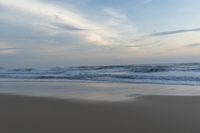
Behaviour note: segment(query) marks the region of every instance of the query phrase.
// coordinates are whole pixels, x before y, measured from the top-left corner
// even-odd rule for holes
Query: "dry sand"
[[[4,95],[0,95],[0,133],[200,133],[200,97],[191,97],[169,96],[149,96],[140,98],[135,101],[125,102],[88,102],[68,100],[59,100],[48,98],[42,98],[18,96]]]

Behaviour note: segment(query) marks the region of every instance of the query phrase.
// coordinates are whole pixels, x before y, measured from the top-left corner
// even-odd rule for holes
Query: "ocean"
[[[152,84],[158,84],[181,85],[189,85],[200,86],[200,63],[183,63],[181,64],[159,64],[137,65],[124,65],[102,66],[90,66],[68,67],[55,67],[46,69],[32,68],[17,68],[9,69],[0,67],[0,79],[11,79],[34,80],[50,80],[48,81],[54,80],[58,81],[69,80],[93,81],[109,82],[114,83],[112,82],[129,83]]]

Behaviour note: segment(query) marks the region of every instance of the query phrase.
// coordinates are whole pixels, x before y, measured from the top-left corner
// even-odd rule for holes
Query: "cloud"
[[[187,47],[200,47],[200,43],[191,43],[193,44],[184,45]]]
[[[103,18],[102,20],[100,16],[99,19],[96,20],[98,21],[105,26],[108,31],[112,31],[111,42],[112,40],[113,45],[117,46],[124,45],[129,45],[130,42],[131,44],[132,39],[137,37],[138,35],[139,37],[139,31],[138,33],[137,28],[133,22],[124,14],[115,9],[111,8],[104,8],[102,14]]]
[[[130,12],[112,7],[107,7],[104,5],[98,6],[98,9],[92,8],[85,9],[90,5],[89,0],[61,0],[62,1],[50,0],[0,0],[0,41],[5,43],[5,46],[0,47],[0,53],[4,55],[8,55],[12,54],[14,56],[4,59],[9,62],[14,61],[19,64],[24,64],[23,61],[29,63],[35,60],[39,64],[44,64],[50,62],[70,63],[79,62],[84,63],[85,61],[99,63],[98,61],[106,62],[110,63],[110,61],[116,60],[120,62],[125,59],[131,60],[134,58],[140,60],[141,58],[157,56],[158,51],[166,54],[166,49],[174,48],[176,43],[180,48],[185,44],[190,44],[199,41],[199,36],[196,32],[200,31],[200,29],[187,29],[163,32],[155,33],[151,34],[138,32],[143,30],[138,30],[136,24],[135,26],[133,18],[128,16],[131,16]],[[189,39],[186,38],[190,33],[186,32],[192,32]],[[145,0],[146,3],[152,2],[152,0]],[[77,5],[77,1],[82,3]],[[85,6],[80,6],[85,2]],[[164,35],[176,35],[174,36],[166,36]],[[23,60],[18,63],[19,59]],[[96,1],[92,4],[97,4]],[[179,34],[181,33],[188,33],[186,34]]]
[[[59,28],[63,29],[67,31],[81,31],[92,30],[90,29],[84,29],[77,27],[76,27],[72,25],[65,24],[61,23],[51,23],[54,25],[58,27]]]
[[[82,31],[86,29],[99,29],[101,26],[83,17],[83,15],[79,12],[72,9],[64,9],[61,7],[54,5],[53,5],[39,1],[33,0],[22,0],[18,2],[17,2],[13,0],[7,0],[5,1],[0,1],[0,5],[5,7],[8,10],[3,12],[1,16],[3,20],[12,25],[19,26],[17,27],[22,26],[32,28],[32,31],[37,31],[41,34],[53,35],[55,36],[62,33],[62,34],[67,31]],[[85,31],[84,35],[81,36],[77,34],[77,38],[79,36],[79,39],[84,39],[88,38],[94,34],[100,38],[103,38],[101,37],[105,35],[108,33],[101,30],[100,32],[96,32],[91,34],[91,32],[87,32]]]
[[[5,56],[10,55],[12,55],[16,52],[12,49],[8,48],[6,48],[7,44],[3,43],[0,43],[0,55],[7,55]]]
[[[196,28],[194,29],[188,29],[176,30],[172,31],[160,32],[154,33],[149,35],[152,36],[160,36],[171,35],[184,33],[191,32],[200,32],[200,28]]]
[[[122,21],[127,20],[127,18],[124,14],[120,13],[114,9],[110,8],[106,8],[103,10],[106,14],[107,15],[112,19],[117,19],[118,21]]]
[[[8,23],[13,26],[14,25],[18,27],[25,27],[30,29],[36,33],[42,36],[48,36],[54,37],[59,36],[62,34],[68,34],[65,32],[73,32],[71,35],[75,36],[84,43],[89,43],[99,45],[114,45],[125,42],[128,38],[123,38],[124,35],[127,31],[127,34],[131,34],[135,32],[135,27],[132,23],[128,21],[126,15],[120,13],[113,9],[109,8],[105,9],[96,15],[100,18],[92,19],[89,14],[85,14],[77,9],[73,7],[66,7],[64,8],[55,4],[54,5],[46,1],[34,0],[22,0],[18,1],[12,0],[3,0],[5,1],[0,1],[0,5],[4,7],[6,11],[0,13],[0,19],[1,19],[8,24]],[[122,38],[123,42],[120,42],[118,38]],[[70,37],[66,37],[67,39]],[[8,28],[10,27],[5,27]]]
[[[59,62],[67,64],[67,63],[82,62],[89,58],[89,62],[100,60],[107,60],[108,63],[110,59],[125,57],[124,56],[128,57],[127,51],[130,48],[125,48],[122,46],[128,45],[133,38],[137,33],[136,25],[123,13],[113,8],[107,7],[102,7],[101,9],[90,12],[86,11],[80,7],[72,6],[68,6],[68,1],[63,1],[65,5],[63,6],[51,2],[51,0],[43,1],[45,0],[22,0],[18,1],[14,0],[0,0],[0,5],[3,9],[0,13],[0,41],[9,44],[0,49],[0,53],[6,55],[12,52],[13,56],[9,56],[9,58],[4,58],[10,62],[14,62],[17,64],[28,64],[33,61],[37,60],[38,64],[44,64],[48,62]],[[22,63],[16,62],[19,58],[23,61],[28,63]]]
[[[188,36],[184,33],[187,33],[191,35],[190,37],[190,39],[192,35],[194,37],[194,41],[197,40],[197,35],[194,33],[200,32],[200,28],[195,28],[193,29],[183,29],[179,30],[167,31],[160,32],[149,34],[145,34],[141,36],[137,37],[139,38],[133,39],[133,41],[131,42],[138,44],[136,45],[127,45],[133,47],[134,47],[138,46],[136,47],[143,46],[149,46],[149,44],[156,42],[163,42],[168,41],[166,42],[170,41],[169,38],[165,38],[165,36],[169,36],[174,39],[176,40],[178,39],[184,41],[182,40],[186,40],[186,38],[184,37]],[[195,46],[193,43],[191,46]],[[146,43],[142,44],[141,43],[145,42]],[[173,42],[178,42],[176,41],[175,41]]]
[[[7,47],[5,48],[0,48],[0,51],[9,50],[33,50],[33,48],[15,48]]]

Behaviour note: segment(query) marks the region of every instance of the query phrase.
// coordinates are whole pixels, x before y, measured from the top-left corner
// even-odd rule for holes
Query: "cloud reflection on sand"
[[[109,102],[126,101],[133,100],[138,97],[148,95],[168,95],[189,96],[200,96],[200,87],[198,86],[194,86],[172,85],[150,85],[136,84],[114,83],[105,83],[89,82],[69,81],[61,82],[53,81],[55,82],[43,81],[44,82],[38,81],[5,81],[1,81],[0,88],[0,93],[5,94],[12,94],[30,96],[45,97],[49,97],[61,99],[73,99],[78,100],[101,101],[111,101]]]

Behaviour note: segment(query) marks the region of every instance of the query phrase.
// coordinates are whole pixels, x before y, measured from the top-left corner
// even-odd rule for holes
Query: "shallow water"
[[[165,95],[186,96],[200,96],[200,86],[173,85],[145,84],[141,84],[119,83],[111,83],[95,82],[69,81],[62,81],[34,80],[30,81],[30,80],[26,81],[22,80],[0,80],[0,93],[5,94],[23,95],[28,96],[46,97],[50,97],[62,99],[88,100],[91,101],[123,101],[132,100],[141,96],[150,95]]]

